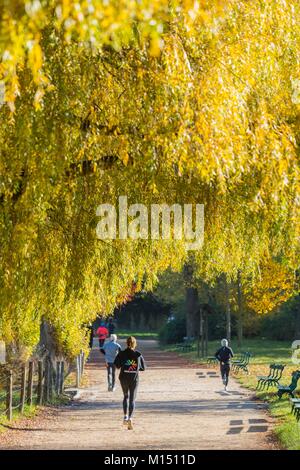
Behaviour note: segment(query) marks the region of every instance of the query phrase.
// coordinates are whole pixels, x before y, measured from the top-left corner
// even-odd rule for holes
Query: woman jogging
[[[145,371],[145,363],[142,354],[135,350],[137,344],[136,340],[133,336],[127,337],[127,347],[124,351],[120,351],[116,358],[114,363],[117,368],[120,369],[120,373],[119,378],[123,392],[124,397],[123,401],[124,419],[123,423],[127,426],[129,430],[133,430],[132,418],[135,407],[135,402],[139,380],[139,371]]]
[[[231,348],[228,347],[228,343],[227,339],[222,339],[221,341],[221,345],[222,347],[216,352],[215,357],[219,360],[220,364],[220,370],[222,379],[224,386],[224,390],[227,391],[227,388],[230,370],[230,360],[233,356],[233,352]]]

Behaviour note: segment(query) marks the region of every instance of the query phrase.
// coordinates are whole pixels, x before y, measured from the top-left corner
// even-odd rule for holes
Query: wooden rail
[[[0,405],[4,403],[6,404],[4,412],[0,407],[0,417],[6,415],[7,419],[11,422],[13,414],[13,410],[19,409],[20,413],[24,413],[24,409],[26,404],[30,406],[34,404],[39,405],[47,404],[53,399],[54,395],[57,397],[63,394],[64,390],[65,372],[65,368],[64,361],[56,361],[55,368],[50,358],[43,359],[45,360],[31,361],[24,364],[20,367],[14,368],[7,365],[2,366],[0,370]]]
[[[54,364],[48,355],[42,360],[31,360],[20,366],[15,367],[5,364],[0,367],[0,419],[4,414],[10,422],[13,416],[13,410],[18,409],[23,415],[26,404],[30,406],[34,405],[44,405],[52,402],[54,398],[63,395],[65,386],[66,371],[67,369],[65,361],[55,361]],[[81,382],[84,371],[85,356],[82,350],[69,370],[76,372],[76,388],[80,387]],[[4,411],[2,411],[3,405],[5,403]]]

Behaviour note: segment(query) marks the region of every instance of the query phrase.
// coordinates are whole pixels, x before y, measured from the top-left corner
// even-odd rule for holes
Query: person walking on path
[[[106,339],[108,336],[108,331],[106,327],[105,326],[104,322],[101,322],[100,326],[99,327],[96,332],[99,339],[99,345],[100,349],[102,348],[104,344]]]
[[[116,328],[112,318],[109,318],[109,320],[107,324],[107,328],[109,333],[109,335],[111,335],[115,333],[115,328]]]
[[[135,337],[131,336],[127,338],[127,348],[119,353],[116,358],[114,363],[117,368],[120,369],[120,373],[119,378],[124,397],[123,402],[124,420],[123,422],[129,430],[133,430],[132,418],[134,411],[139,379],[139,371],[144,371],[146,367],[144,359],[141,353],[136,350],[137,343]]]
[[[232,350],[229,346],[228,348],[228,343],[227,339],[222,339],[221,342],[221,348],[216,352],[215,356],[218,360],[220,364],[220,370],[222,379],[224,386],[224,390],[227,391],[230,369],[230,361],[234,354]]]
[[[114,333],[110,337],[110,341],[105,343],[100,350],[105,356],[105,359],[107,368],[108,390],[114,392],[115,390],[115,371],[116,367],[114,363],[116,357],[121,350],[121,346],[117,342],[117,337]]]

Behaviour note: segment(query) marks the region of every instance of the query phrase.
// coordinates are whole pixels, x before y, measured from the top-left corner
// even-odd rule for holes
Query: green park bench
[[[182,343],[177,343],[176,345],[176,349],[181,352],[188,352],[193,351],[194,347],[194,342],[193,344],[194,338],[190,337],[184,337]]]
[[[291,413],[293,413],[294,414],[298,422],[300,418],[300,399],[298,398],[290,398],[291,406],[292,404]]]
[[[294,391],[296,390],[299,378],[300,378],[300,370],[297,370],[292,373],[291,383],[289,384],[291,385],[285,386],[278,384],[277,386],[278,390],[277,393],[279,398],[280,398],[285,394],[287,393],[288,394],[293,398],[294,398]]]
[[[251,354],[252,353],[247,352],[243,353],[242,354],[242,360],[232,361],[232,369],[236,372],[242,370],[248,374],[249,372],[248,368],[250,360]]]
[[[257,376],[258,381],[256,389],[259,390],[264,390],[266,386],[268,390],[270,386],[274,386],[279,384],[279,380],[281,379],[285,365],[279,364],[271,364],[269,367],[269,375],[267,376]]]
[[[292,413],[296,405],[300,405],[300,398],[290,398],[290,401],[292,405],[292,411],[291,409]]]
[[[237,364],[238,364],[244,361],[245,357],[247,353],[246,352],[242,352],[240,353],[236,356],[234,356],[238,358],[233,360],[231,362],[233,369],[236,363]]]
[[[294,414],[298,422],[300,419],[300,402],[298,405],[297,403],[294,407]]]

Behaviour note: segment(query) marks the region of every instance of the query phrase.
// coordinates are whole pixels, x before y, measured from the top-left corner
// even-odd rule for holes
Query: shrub
[[[164,325],[161,329],[159,333],[159,339],[161,343],[170,344],[182,341],[184,336],[186,336],[186,321],[184,317],[178,317],[180,318],[175,318]]]

